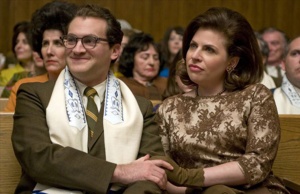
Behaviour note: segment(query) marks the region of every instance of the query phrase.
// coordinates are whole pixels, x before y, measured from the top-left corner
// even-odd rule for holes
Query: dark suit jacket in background
[[[85,153],[70,147],[63,147],[56,144],[52,144],[49,135],[49,131],[46,120],[46,109],[48,105],[55,82],[50,81],[45,83],[29,83],[21,85],[18,91],[17,102],[14,118],[14,124],[12,136],[12,141],[15,154],[22,168],[22,176],[16,189],[16,193],[31,193],[37,182],[43,184],[59,188],[65,188],[73,190],[80,190],[89,193],[105,193],[109,190],[111,178],[116,167],[116,164],[105,161],[104,137],[103,130],[103,109],[101,109],[96,126],[97,133],[93,142],[89,142],[89,153]],[[164,155],[164,153],[158,133],[158,126],[153,122],[154,116],[151,102],[141,97],[135,97],[138,103],[142,114],[144,118],[142,137],[139,152],[137,158],[141,157],[149,153],[160,155]],[[131,186],[126,193],[162,193],[157,185],[149,181],[140,181]],[[124,148],[124,152],[129,151]]]

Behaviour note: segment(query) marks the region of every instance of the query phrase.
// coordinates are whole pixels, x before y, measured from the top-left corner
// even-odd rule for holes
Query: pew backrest
[[[8,98],[0,98],[0,111],[3,111],[6,106],[7,102],[8,102]]]
[[[280,115],[281,138],[276,158],[273,165],[273,170],[274,174],[283,179],[284,179],[288,187],[290,183],[297,187],[296,189],[300,189],[300,131],[300,115]]]
[[[13,125],[13,113],[10,113],[0,112],[0,193],[3,194],[7,194],[14,193],[15,188],[20,179],[21,173],[21,169],[19,164],[14,154],[11,141],[11,136]]]

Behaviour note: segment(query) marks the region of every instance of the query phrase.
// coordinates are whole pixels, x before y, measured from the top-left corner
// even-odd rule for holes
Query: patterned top
[[[265,180],[270,176],[274,177],[271,172],[272,165],[276,155],[280,139],[280,128],[279,119],[273,97],[269,89],[260,84],[250,86],[243,90],[221,95],[208,97],[192,97],[185,94],[181,94],[166,99],[159,108],[156,119],[160,127],[160,132],[165,152],[181,166],[186,168],[207,167],[215,166],[221,164],[231,161],[237,161],[239,164],[249,183],[248,187],[256,184]],[[276,183],[278,187],[282,187],[280,183]],[[269,182],[265,185],[274,185]]]

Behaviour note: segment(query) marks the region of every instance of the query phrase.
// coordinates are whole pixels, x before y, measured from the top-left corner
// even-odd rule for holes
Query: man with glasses
[[[25,84],[20,87],[18,94],[12,139],[15,153],[21,165],[23,172],[21,179],[16,191],[18,193],[77,193],[160,193],[166,188],[167,178],[164,169],[174,169],[170,164],[161,160],[150,160],[150,155],[164,155],[160,139],[158,135],[158,128],[154,121],[151,102],[143,98],[134,96],[126,85],[115,77],[109,72],[110,66],[118,57],[120,50],[120,45],[123,35],[119,24],[107,9],[95,6],[88,5],[80,8],[76,15],[69,25],[67,34],[61,37],[66,49],[66,56],[67,66],[59,76],[56,82],[36,83]]]

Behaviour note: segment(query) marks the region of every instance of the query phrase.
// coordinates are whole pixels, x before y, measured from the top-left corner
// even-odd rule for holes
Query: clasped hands
[[[145,181],[147,180],[155,183],[163,190],[165,190],[168,182],[167,176],[164,169],[173,170],[173,168],[170,164],[163,160],[159,159],[155,160],[151,160],[149,154],[147,154],[147,155],[136,160],[128,164],[123,164],[117,165],[112,178],[112,183],[121,183],[126,185],[129,184],[139,181]]]
[[[170,158],[166,156],[155,156],[151,157],[151,160],[163,160],[167,162],[173,166],[173,170],[168,169],[164,169],[167,175],[168,181],[177,186],[182,186],[194,188],[200,188],[203,186],[204,178],[204,173],[203,168],[191,169],[186,169],[179,166],[175,161]]]
[[[172,159],[166,156],[151,156],[147,155],[140,158],[129,164],[117,165],[111,182],[117,182],[125,184],[129,184],[137,181],[146,180],[151,181],[157,184],[161,189],[165,190],[168,181],[175,185],[196,188],[201,188],[203,185],[204,177],[204,173],[202,168],[196,169],[187,169],[179,167]]]

